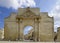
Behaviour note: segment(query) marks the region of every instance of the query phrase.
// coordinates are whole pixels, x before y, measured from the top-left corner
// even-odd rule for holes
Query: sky
[[[29,6],[30,7],[36,7],[40,8],[40,12],[48,12],[48,14],[50,17],[54,17],[54,29],[56,32],[58,26],[59,28],[60,25],[60,0],[0,0],[0,29],[4,28],[4,18],[9,16],[11,12],[17,12],[18,8],[25,8]]]
[[[26,26],[24,29],[24,35],[28,34],[31,29],[33,29],[33,27],[31,26]]]

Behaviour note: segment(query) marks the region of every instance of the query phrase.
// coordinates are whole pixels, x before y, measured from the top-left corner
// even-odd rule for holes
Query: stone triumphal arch
[[[39,8],[31,8],[27,7],[29,8],[19,8],[17,13],[11,13],[11,15],[9,17],[5,18],[4,32],[4,39],[7,40],[24,40],[24,34],[23,36],[24,27],[28,26],[28,25],[33,27],[34,33],[33,38],[34,36],[33,40],[36,41],[53,41],[53,33],[54,29],[53,31],[54,24],[53,21],[53,17],[49,17],[47,12],[40,12]],[[43,37],[44,37],[44,38],[43,39]]]
[[[35,35],[34,36],[36,41],[38,38],[37,34],[39,30],[39,26],[38,28],[39,24],[39,22],[40,16],[36,15],[32,12],[29,10],[28,10],[21,15],[17,15],[16,20],[17,18],[17,22],[19,25],[18,24],[19,28],[19,31],[22,33],[18,33],[20,34],[19,39],[22,38],[20,39],[24,39],[23,33],[24,29],[24,27],[28,26],[28,25],[32,26],[35,32]],[[26,14],[26,12],[27,12],[27,13]],[[21,30],[22,31],[20,31],[20,30]]]

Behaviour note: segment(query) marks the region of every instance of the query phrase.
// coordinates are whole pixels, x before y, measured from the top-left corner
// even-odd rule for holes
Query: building
[[[0,29],[0,40],[3,40],[4,36],[4,29]]]
[[[58,29],[57,34],[57,36],[56,41],[59,42],[60,42],[60,27],[56,28]]]
[[[7,40],[22,40],[23,42],[24,38],[23,31],[24,31],[24,27],[28,26],[32,26],[34,31],[34,36],[33,34],[34,39],[32,40],[37,41],[45,41],[43,42],[48,41],[54,41],[54,34],[53,36],[54,32],[54,19],[55,18],[51,17],[48,16],[48,12],[40,12],[40,9],[38,8],[32,8],[26,7],[28,8],[19,8],[17,13],[11,13],[11,15],[10,16],[5,18],[4,31],[4,39]]]

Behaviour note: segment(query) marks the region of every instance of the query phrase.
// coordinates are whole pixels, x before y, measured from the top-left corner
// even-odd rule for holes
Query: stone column
[[[24,41],[23,40],[24,38],[23,31],[23,21],[24,20],[20,19],[20,40]]]
[[[38,33],[38,40],[40,43],[40,28],[39,26]],[[38,22],[39,24],[40,27],[40,18]]]
[[[34,41],[38,41],[35,39],[37,39],[36,34],[35,23],[36,19],[34,19]]]
[[[18,28],[18,41],[20,38],[20,18],[17,18]]]
[[[39,18],[35,18],[37,19],[36,23],[37,22],[36,26],[37,24],[37,41],[40,41],[39,34],[39,24],[40,22]]]
[[[34,23],[34,27],[35,25],[34,30],[35,41],[38,41],[39,33],[39,24],[38,20],[40,19],[36,18],[35,17]]]

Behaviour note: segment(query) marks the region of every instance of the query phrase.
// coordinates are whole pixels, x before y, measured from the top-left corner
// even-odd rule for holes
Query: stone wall
[[[55,41],[60,42],[60,27],[58,27],[57,36],[57,40]]]
[[[51,17],[49,17],[47,12],[41,12],[40,14],[41,18],[39,26],[40,30],[39,32],[40,34],[40,41],[54,41],[54,40],[53,37],[54,39],[53,33],[54,35],[54,19]]]
[[[4,36],[4,29],[0,29],[0,40],[3,40]]]
[[[4,39],[7,40],[16,40],[18,36],[18,25],[16,24],[18,24],[16,20],[16,14],[13,13],[10,17],[6,19],[7,18],[5,18],[4,31]]]

